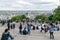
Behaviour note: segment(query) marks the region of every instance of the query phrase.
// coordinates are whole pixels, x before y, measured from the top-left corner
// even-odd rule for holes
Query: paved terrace
[[[14,40],[60,40],[60,31],[58,31],[54,32],[55,39],[50,39],[49,36],[49,32],[45,34],[44,32],[40,33],[42,32],[39,32],[39,30],[31,30],[31,34],[29,35],[20,35],[19,33],[18,24],[17,24],[15,29],[10,30],[11,34],[12,36],[13,34]],[[2,26],[1,25],[0,23],[0,39],[1,37],[1,36],[5,29],[7,28],[6,25]]]

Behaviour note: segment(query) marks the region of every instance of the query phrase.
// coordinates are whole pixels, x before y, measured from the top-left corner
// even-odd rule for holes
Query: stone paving
[[[10,30],[11,35],[14,37],[14,40],[60,40],[60,31],[58,31],[54,32],[55,39],[50,39],[49,36],[49,32],[46,33],[42,32],[42,33],[38,30],[31,30],[31,34],[29,35],[23,35],[19,34],[18,24],[15,29]],[[0,24],[0,39],[1,37],[1,36],[5,29],[7,28],[6,25],[2,26]]]

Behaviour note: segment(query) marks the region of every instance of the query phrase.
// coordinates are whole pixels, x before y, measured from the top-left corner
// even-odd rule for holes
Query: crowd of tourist
[[[23,21],[17,21],[17,22],[16,21],[7,21],[7,29],[5,29],[5,31],[2,34],[1,40],[8,40],[9,36],[13,40],[14,39],[14,37],[12,37],[12,35],[11,36],[9,30],[14,29],[17,27],[15,26],[17,22],[19,22],[19,32],[21,35],[30,35],[31,32],[31,30],[39,30],[40,32],[43,32],[44,31],[45,33],[49,32],[50,35],[50,39],[54,39],[54,31],[59,31],[59,25],[58,25],[59,23],[57,22],[48,21],[47,23],[46,21],[34,21],[34,20],[29,21],[28,19],[27,20],[23,20]],[[2,25],[4,25],[4,21],[2,22]],[[23,27],[24,24],[26,24],[26,26],[25,27]],[[34,24],[34,23],[36,23]],[[37,23],[39,23],[37,24]],[[39,25],[38,25],[39,24]]]

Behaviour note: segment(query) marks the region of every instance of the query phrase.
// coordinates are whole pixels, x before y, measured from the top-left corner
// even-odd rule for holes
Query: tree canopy
[[[37,15],[35,18],[35,20],[41,19],[42,20],[46,20],[47,16],[43,15]]]
[[[60,21],[60,6],[59,6],[54,10],[53,14],[52,14],[49,16],[42,15],[38,15],[34,18],[38,20],[39,19],[45,20],[49,20],[52,21],[52,20],[56,21]]]
[[[24,15],[17,15],[19,16],[15,16],[10,19],[14,21],[17,20],[22,20],[26,18],[26,16]]]

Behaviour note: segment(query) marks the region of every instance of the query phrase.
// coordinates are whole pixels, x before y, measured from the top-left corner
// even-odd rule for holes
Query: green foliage
[[[53,15],[49,16],[48,18],[49,20],[60,21],[60,6],[54,10]]]
[[[46,20],[47,18],[47,16],[43,15],[37,15],[35,18],[35,20],[41,19],[42,20]]]
[[[53,19],[53,15],[50,15],[48,18],[48,20],[52,21]]]
[[[52,15],[48,16],[42,15],[38,15],[34,18],[37,20],[40,19],[45,20],[56,21],[60,21],[60,6],[57,6],[59,7],[55,9]]]
[[[14,21],[17,20],[22,20],[26,18],[26,16],[24,15],[17,15],[19,16],[15,16],[10,19]]]
[[[60,6],[57,6],[59,7],[55,9],[54,12],[55,13],[60,13]]]
[[[10,19],[14,21],[17,19],[17,16],[15,16]]]
[[[59,7],[54,10],[53,19],[59,21],[60,21],[60,6],[57,6]]]

